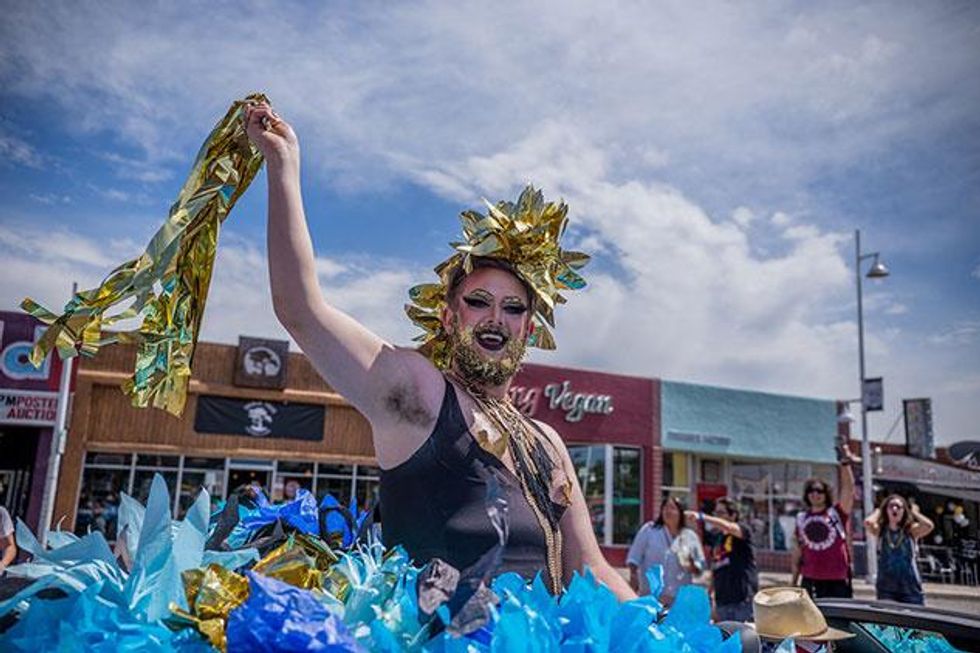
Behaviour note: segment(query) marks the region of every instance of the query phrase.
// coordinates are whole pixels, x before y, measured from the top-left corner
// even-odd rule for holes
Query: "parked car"
[[[980,615],[891,602],[854,599],[819,599],[815,601],[830,627],[852,633],[854,637],[833,642],[833,653],[871,653],[927,651],[931,652],[980,651]],[[765,650],[750,626],[733,622],[719,624],[725,631],[741,637],[744,653],[760,653]]]

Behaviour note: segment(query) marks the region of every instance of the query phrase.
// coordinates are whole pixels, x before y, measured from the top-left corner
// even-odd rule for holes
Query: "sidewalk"
[[[980,587],[930,582],[925,582],[922,586],[926,597],[959,599],[980,598]],[[790,573],[770,572],[759,572],[759,582],[760,588],[783,585],[788,585],[790,581]],[[875,587],[869,584],[864,578],[854,578],[853,587],[855,598],[875,599]]]
[[[980,587],[929,582],[923,582],[923,589],[926,597],[952,599],[976,599],[980,602]],[[769,571],[759,571],[759,588],[789,585],[791,577],[790,573],[785,573]],[[855,598],[874,599],[876,593],[873,585],[869,584],[864,578],[855,578],[853,582],[853,589]],[[702,585],[710,582],[710,573],[706,573],[695,582]],[[629,579],[629,568],[616,568],[625,579]]]

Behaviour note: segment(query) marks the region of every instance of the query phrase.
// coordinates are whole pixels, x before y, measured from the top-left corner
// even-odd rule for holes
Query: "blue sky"
[[[114,265],[136,255],[167,214],[203,138],[232,101],[255,89],[266,92],[301,136],[306,201],[325,291],[330,299],[394,342],[406,343],[415,332],[400,310],[408,286],[426,279],[458,232],[457,212],[481,200],[511,197],[528,181],[571,203],[569,244],[594,252],[588,287],[558,317],[558,352],[533,356],[536,362],[826,398],[858,395],[853,230],[861,227],[866,251],[880,251],[893,276],[865,287],[868,375],[885,377],[886,410],[870,419],[873,437],[902,441],[901,398],[932,397],[938,441],[980,439],[980,7],[974,2],[900,3],[490,3],[100,3],[81,12],[74,4],[38,2],[7,8],[0,31],[0,308],[12,309],[25,294],[60,307],[73,279],[90,288]],[[264,261],[265,176],[260,176],[225,224],[203,334],[205,339],[234,342],[238,335],[283,336],[271,310]]]

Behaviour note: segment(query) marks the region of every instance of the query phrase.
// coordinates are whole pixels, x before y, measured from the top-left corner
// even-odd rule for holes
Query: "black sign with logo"
[[[205,395],[198,398],[194,425],[195,431],[203,433],[241,435],[259,438],[282,438],[320,441],[323,436],[325,409],[324,405],[245,399],[238,399]]]
[[[236,364],[234,380],[236,386],[282,389],[286,387],[288,356],[288,341],[255,338],[240,336]]]

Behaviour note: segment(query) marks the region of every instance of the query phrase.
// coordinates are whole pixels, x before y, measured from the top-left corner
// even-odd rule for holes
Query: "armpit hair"
[[[434,419],[430,412],[425,406],[416,387],[408,384],[400,384],[391,388],[389,392],[384,398],[385,409],[400,420],[409,424],[423,427],[429,425]]]

